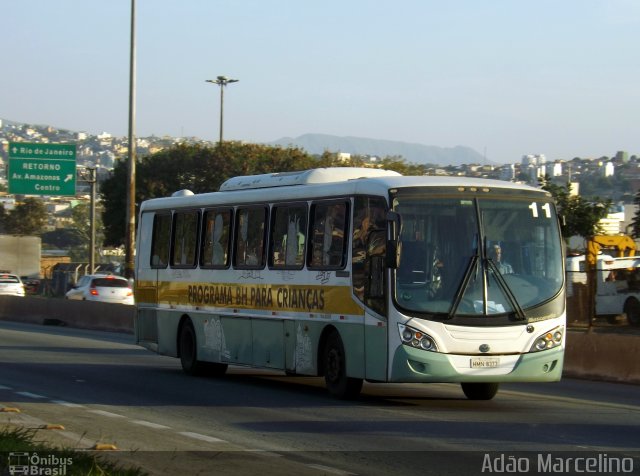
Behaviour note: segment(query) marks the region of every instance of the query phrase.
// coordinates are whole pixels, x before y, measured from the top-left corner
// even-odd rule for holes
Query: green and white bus
[[[140,208],[136,261],[137,344],[160,354],[179,358],[185,372],[223,374],[229,364],[280,370],[292,375],[323,376],[330,393],[343,399],[359,394],[364,379],[370,382],[458,382],[469,399],[493,399],[500,382],[556,381],[561,378],[565,341],[565,291],[563,249],[553,198],[543,190],[513,183],[482,179],[400,175],[396,172],[367,168],[327,168],[295,172],[238,177],[227,180],[217,192],[197,194],[184,190],[167,197],[145,201]]]

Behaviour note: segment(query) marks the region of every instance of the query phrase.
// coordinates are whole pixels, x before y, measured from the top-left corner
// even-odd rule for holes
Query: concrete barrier
[[[640,384],[640,334],[625,334],[625,329],[621,327],[618,331],[606,330],[571,329],[568,333],[563,375],[570,377]],[[86,329],[132,333],[134,328],[135,306],[37,297],[23,297],[0,296],[0,320],[6,320],[42,324],[56,324]]]
[[[621,327],[619,331],[587,329],[580,329],[570,330],[567,336],[567,343],[564,366],[564,375],[570,377],[626,383],[640,384],[640,335],[634,334],[624,334],[625,329]]]
[[[27,297],[0,296],[0,320],[7,320],[40,324],[62,325],[85,329],[118,332],[133,333],[135,313],[135,307],[127,305],[85,301],[74,301],[61,299],[25,296]]]

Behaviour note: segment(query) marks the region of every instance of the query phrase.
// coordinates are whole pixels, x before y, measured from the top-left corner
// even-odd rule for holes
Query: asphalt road
[[[20,413],[0,413],[0,429],[6,424],[35,428],[48,424],[64,425],[64,430],[38,430],[38,437],[68,447],[88,449],[97,444],[114,445],[118,451],[108,453],[106,457],[140,466],[151,474],[343,474],[381,475],[400,474],[479,474],[497,472],[510,462],[526,473],[579,473],[581,468],[574,458],[589,458],[602,475],[616,464],[632,464],[634,474],[640,474],[640,386],[573,380],[567,379],[555,384],[505,384],[494,400],[486,402],[468,401],[456,384],[365,384],[361,398],[348,402],[335,400],[326,393],[322,379],[285,376],[275,372],[231,367],[224,378],[200,378],[184,375],[177,359],[158,356],[134,345],[130,335],[0,322],[0,408],[18,408]]]

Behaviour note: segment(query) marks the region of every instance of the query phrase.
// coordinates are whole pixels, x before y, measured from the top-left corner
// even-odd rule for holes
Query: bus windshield
[[[401,215],[400,252],[400,265],[396,271],[395,290],[395,302],[400,308],[410,312],[445,315],[449,318],[459,315],[481,317],[510,314],[520,319],[526,319],[526,310],[541,304],[557,295],[562,290],[562,248],[555,208],[549,198],[539,195],[503,195],[483,198],[475,195],[448,196],[406,192],[394,196],[394,210]]]

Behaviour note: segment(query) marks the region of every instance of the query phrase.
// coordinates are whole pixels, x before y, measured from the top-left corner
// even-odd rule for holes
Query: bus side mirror
[[[387,241],[386,248],[385,264],[388,268],[395,269],[399,268],[400,260],[401,245],[399,238],[401,234],[402,226],[401,218],[400,214],[391,210],[386,213],[386,220],[390,225],[391,239]]]
[[[393,225],[390,227],[391,231],[391,236],[393,240],[398,240],[401,233],[402,225],[400,214],[394,211],[389,210],[386,214],[386,221]]]
[[[399,262],[400,252],[401,246],[399,242],[395,240],[388,240],[386,246],[385,263],[388,268],[395,269],[399,268]]]

